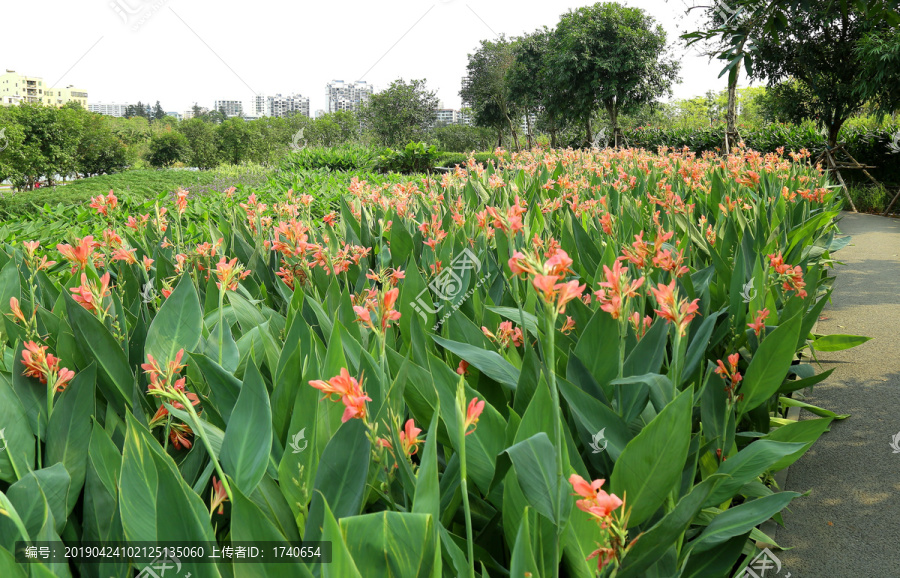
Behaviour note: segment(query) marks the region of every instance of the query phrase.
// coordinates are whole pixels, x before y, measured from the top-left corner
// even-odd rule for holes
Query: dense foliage
[[[803,154],[655,155],[631,149],[616,151],[538,151],[502,156],[497,166],[475,163],[436,179],[375,183],[357,179],[325,207],[283,173],[266,187],[195,195],[182,190],[162,200],[127,206],[112,192],[92,199],[93,218],[59,219],[46,215],[4,225],[0,269],[3,354],[0,358],[0,423],[4,424],[6,451],[0,454],[0,575],[25,576],[12,557],[15,540],[84,541],[330,541],[334,560],[326,565],[181,562],[190,575],[393,576],[558,575],[585,575],[729,576],[753,557],[759,526],[800,495],[770,485],[770,475],[796,461],[827,428],[835,413],[803,404],[821,418],[796,423],[783,418],[793,393],[828,377],[796,359],[804,349],[835,350],[861,342],[853,336],[816,336],[812,328],[832,289],[825,271],[847,239],[836,238],[834,191]],[[26,566],[33,575],[128,575],[128,561]]]

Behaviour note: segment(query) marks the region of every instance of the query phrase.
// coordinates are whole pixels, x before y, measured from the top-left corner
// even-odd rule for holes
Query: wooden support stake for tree
[[[889,213],[891,209],[900,196],[900,191],[899,189],[896,195],[895,195],[887,207],[885,211],[882,216],[888,216]]]
[[[843,145],[840,147],[846,155],[848,157],[860,168],[861,168],[863,173],[876,185],[880,185],[880,183],[866,170],[867,166],[860,163],[849,153]],[[876,168],[874,167],[867,167],[870,168]]]
[[[846,198],[850,205],[853,212],[858,213],[856,208],[849,193],[849,189],[844,182],[839,170],[836,168],[836,164],[830,150],[826,149],[825,156],[829,166],[839,181],[843,189]]]

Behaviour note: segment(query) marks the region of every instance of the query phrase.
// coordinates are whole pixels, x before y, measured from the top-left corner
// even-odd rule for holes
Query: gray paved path
[[[900,221],[871,215],[842,213],[841,232],[852,236],[851,244],[834,255],[846,265],[838,265],[832,302],[826,306],[816,332],[823,334],[845,333],[872,336],[872,340],[848,351],[819,354],[825,369],[836,368],[830,378],[815,388],[806,401],[842,414],[851,413],[851,418],[835,422],[805,456],[790,468],[785,489],[810,494],[795,500],[784,515],[785,528],[779,528],[774,539],[783,547],[793,549],[777,553],[784,566],[778,577],[791,573],[791,578],[900,578],[900,455],[890,448],[891,437],[900,432]],[[816,418],[804,410],[802,419]]]

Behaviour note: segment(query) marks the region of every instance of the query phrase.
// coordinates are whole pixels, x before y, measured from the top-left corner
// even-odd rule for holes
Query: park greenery
[[[290,576],[434,575],[717,576],[739,572],[756,555],[755,541],[771,541],[756,527],[801,497],[771,484],[772,475],[800,458],[839,414],[803,403],[799,392],[825,379],[809,356],[854,346],[864,337],[814,334],[814,324],[831,293],[833,254],[848,242],[835,234],[840,197],[805,153],[765,154],[741,148],[732,155],[536,149],[516,154],[497,150],[495,160],[442,175],[407,177],[286,165],[262,183],[145,198],[108,191],[89,202],[24,214],[0,227],[1,414],[7,451],[0,453],[0,573],[24,577],[12,554],[17,540],[64,542],[206,541],[215,543],[325,541],[332,543],[331,564],[278,564]],[[29,570],[61,576],[124,576],[150,561],[137,558],[27,565]],[[271,564],[183,561],[192,576],[271,575]],[[317,169],[324,178],[347,175],[326,194],[309,178]],[[810,408],[818,418],[799,422],[785,418],[789,406]]]
[[[895,161],[900,51],[891,4],[882,1],[730,0],[727,15],[706,6],[702,27],[680,39],[722,60],[723,89],[688,99],[663,101],[680,73],[672,42],[649,12],[609,1],[569,11],[556,23],[525,35],[484,40],[474,49],[460,93],[473,124],[438,126],[435,94],[425,79],[398,79],[355,112],[245,120],[195,108],[195,118],[178,122],[157,105],[136,104],[124,118],[103,117],[69,105],[0,107],[0,178],[13,186],[0,201],[0,577],[134,576],[154,558],[129,556],[22,564],[21,541],[67,544],[159,542],[293,545],[326,542],[330,563],[182,559],[181,574],[200,577],[526,576],[718,578],[743,575],[764,543],[779,547],[760,527],[808,496],[778,487],[774,476],[802,457],[846,409],[811,406],[803,394],[830,376],[816,362],[818,353],[852,349],[866,337],[817,334],[817,321],[831,297],[839,251],[850,242],[836,228],[844,198],[816,155],[841,144],[886,183],[900,184]],[[797,421],[788,411],[799,406],[814,417]],[[739,89],[740,74],[766,84]]]

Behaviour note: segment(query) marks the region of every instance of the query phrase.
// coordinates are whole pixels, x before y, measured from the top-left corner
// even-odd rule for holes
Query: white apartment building
[[[226,117],[238,117],[243,116],[243,102],[239,100],[214,100],[214,110],[224,112]]]
[[[310,99],[299,94],[295,94],[284,96],[277,94],[273,97],[269,97],[268,101],[271,111],[271,116],[283,117],[292,114],[300,114],[307,117],[310,117]]]
[[[442,126],[454,124],[459,124],[459,110],[440,108],[436,110],[436,118],[435,120],[436,126]]]
[[[99,103],[88,104],[87,109],[91,112],[98,113],[104,115],[116,117],[124,117],[129,104],[125,103]]]
[[[332,113],[340,111],[357,111],[363,103],[367,102],[374,92],[374,86],[364,81],[346,82],[342,80],[334,80],[326,85],[327,112]]]

